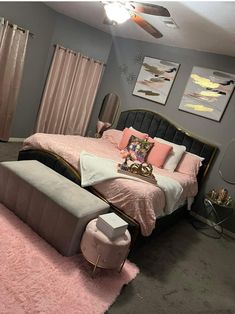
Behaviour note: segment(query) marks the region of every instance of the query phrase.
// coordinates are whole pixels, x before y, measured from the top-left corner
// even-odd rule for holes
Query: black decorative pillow
[[[132,135],[130,138],[129,142],[125,150],[133,152],[136,158],[136,160],[140,161],[141,163],[145,162],[146,159],[148,154],[152,147],[153,147],[154,143],[150,143],[146,140],[143,140],[137,137]]]

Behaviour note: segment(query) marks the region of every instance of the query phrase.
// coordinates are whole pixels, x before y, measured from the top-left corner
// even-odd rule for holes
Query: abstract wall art
[[[174,62],[166,61],[153,58],[149,57],[145,57],[139,73],[133,93],[134,95],[148,99],[161,104],[165,104],[178,70],[180,65]]]
[[[184,92],[179,108],[181,110],[201,116],[207,118],[217,121],[221,121],[220,120],[223,114],[234,89],[235,81],[235,75],[229,73],[223,72],[216,70],[198,67],[193,67],[192,71]]]

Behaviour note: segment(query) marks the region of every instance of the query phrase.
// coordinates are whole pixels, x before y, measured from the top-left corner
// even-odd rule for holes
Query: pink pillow
[[[121,130],[111,129],[107,129],[109,130],[104,131],[102,137],[103,139],[107,140],[113,144],[116,146],[114,147],[118,147],[118,145],[122,137],[123,133]]]
[[[121,140],[118,146],[119,149],[122,150],[128,145],[129,141],[129,140],[132,135],[139,138],[140,139],[144,140],[144,139],[148,138],[148,134],[140,132],[134,129],[126,128],[123,131],[123,135]]]
[[[192,177],[196,177],[198,173],[199,169],[202,164],[202,162],[204,159],[194,154],[187,152],[185,152],[182,157],[175,171],[185,174],[186,174]]]
[[[163,165],[166,160],[167,157],[172,149],[172,146],[164,143],[161,143],[152,139],[153,138],[149,137],[148,140],[150,143],[154,143],[154,145],[149,153],[147,158],[147,162],[159,168],[162,168]]]

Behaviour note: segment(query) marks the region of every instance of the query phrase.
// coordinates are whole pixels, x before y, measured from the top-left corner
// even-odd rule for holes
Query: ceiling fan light
[[[129,19],[130,18],[130,14],[129,13],[125,8],[125,7],[117,3],[107,3],[109,4],[105,4],[104,6],[106,13],[107,16],[110,20],[115,22],[119,24],[123,23]]]

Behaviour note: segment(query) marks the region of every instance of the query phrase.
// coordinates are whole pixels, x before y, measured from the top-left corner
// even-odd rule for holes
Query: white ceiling
[[[159,39],[154,38],[139,27],[133,21],[128,21],[123,24],[112,26],[103,24],[105,15],[102,3],[99,1],[76,1],[74,2],[47,2],[46,4],[58,12],[76,19],[103,31],[116,36],[134,39],[149,42],[172,46],[192,49],[233,56],[235,57],[235,2],[228,2],[218,1],[214,2],[199,1],[195,2],[187,1],[182,2],[156,1],[141,1],[149,3],[156,4],[166,7],[169,11],[171,16],[179,27],[178,29],[170,29],[162,22],[163,18],[150,15],[142,14],[145,19],[162,33],[163,37]]]

